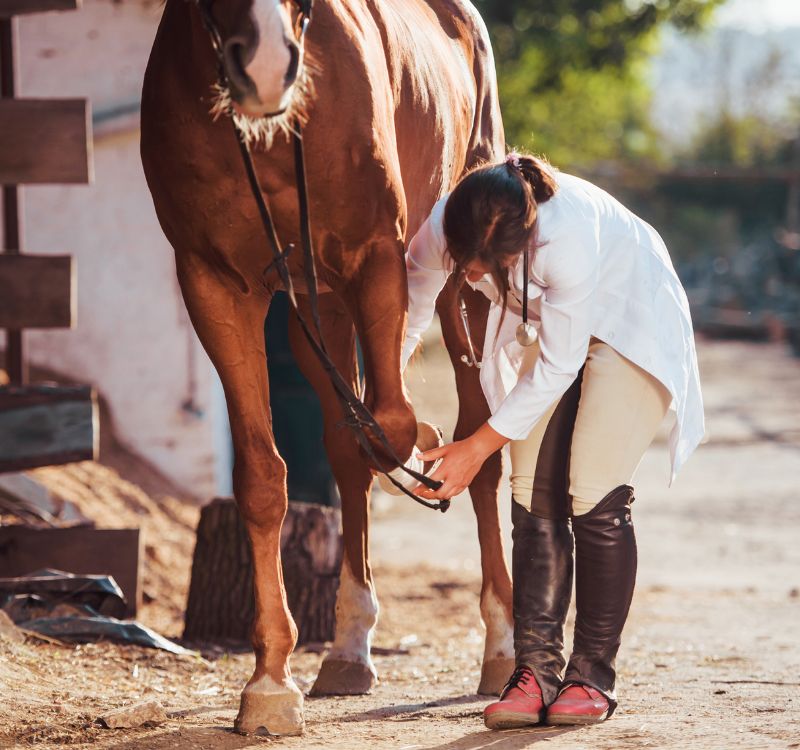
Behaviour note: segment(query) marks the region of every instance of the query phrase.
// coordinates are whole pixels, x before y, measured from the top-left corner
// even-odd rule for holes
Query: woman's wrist
[[[477,453],[484,459],[498,450],[508,443],[509,439],[492,428],[490,424],[486,422],[470,436],[469,440],[473,443],[473,446]]]

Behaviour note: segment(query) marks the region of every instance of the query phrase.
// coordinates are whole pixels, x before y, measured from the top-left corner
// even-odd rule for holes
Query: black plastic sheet
[[[4,610],[19,628],[70,642],[90,642],[108,640],[119,643],[160,649],[176,654],[191,655],[195,653],[165,638],[149,628],[135,621],[118,619],[126,612],[126,603],[120,588],[112,576],[92,575],[76,575],[52,569],[47,569],[25,576],[10,578],[0,578],[0,609]]]

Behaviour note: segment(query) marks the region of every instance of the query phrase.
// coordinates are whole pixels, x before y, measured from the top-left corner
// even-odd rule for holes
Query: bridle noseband
[[[305,337],[327,374],[345,416],[343,424],[352,429],[360,446],[370,461],[402,492],[424,506],[444,512],[450,507],[450,499],[431,502],[412,493],[390,474],[376,454],[365,432],[370,431],[386,454],[407,474],[429,489],[435,491],[441,488],[443,482],[432,479],[405,466],[390,443],[385,433],[365,404],[354,392],[334,364],[323,341],[318,299],[318,280],[311,235],[301,123],[296,121],[292,125],[296,182],[298,195],[300,234],[304,258],[303,268],[314,330],[300,313],[287,261],[288,254],[294,247],[290,244],[284,249],[278,237],[268,204],[258,180],[248,140],[231,115],[231,120],[247,176],[272,253],[273,259],[263,272],[262,277],[274,267],[280,278]],[[198,6],[204,26],[209,33],[218,64],[219,84],[227,88],[228,80],[224,64],[222,38],[213,16],[212,7],[214,0],[189,0]],[[300,42],[304,36],[312,15],[313,0],[293,0],[299,9]]]

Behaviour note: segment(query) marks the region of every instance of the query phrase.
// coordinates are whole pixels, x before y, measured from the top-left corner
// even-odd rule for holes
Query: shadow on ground
[[[491,748],[491,750],[520,750],[531,746],[539,742],[550,740],[578,729],[580,727],[561,727],[557,728],[544,726],[521,730],[499,731],[482,731],[470,734],[456,740],[434,746],[430,746],[425,750],[481,750],[485,748]]]

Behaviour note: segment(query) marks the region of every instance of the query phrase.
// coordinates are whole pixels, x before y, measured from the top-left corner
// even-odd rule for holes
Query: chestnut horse
[[[178,280],[193,324],[221,379],[227,400],[235,454],[234,493],[251,540],[255,574],[254,673],[244,689],[236,727],[247,732],[263,727],[273,734],[299,733],[303,726],[303,697],[292,679],[288,661],[296,641],[296,628],[286,604],[280,561],[280,530],[287,507],[286,470],[275,446],[271,425],[263,327],[271,296],[280,286],[269,250],[228,117],[212,117],[210,109],[229,110],[252,141],[256,169],[283,244],[299,242],[297,197],[288,128],[295,117],[304,120],[310,211],[321,292],[320,305],[324,338],[339,371],[357,388],[356,335],[363,352],[366,401],[400,457],[409,457],[416,440],[416,419],[404,392],[399,360],[408,304],[403,245],[424,221],[434,202],[452,188],[464,171],[482,160],[501,158],[504,145],[492,55],[484,24],[468,0],[316,0],[308,35],[301,34],[303,4],[297,0],[204,0],[218,27],[228,91],[217,88],[217,61],[197,3],[167,0],[144,80],[141,152],[146,175],[161,226],[175,251]],[[343,416],[329,381],[292,316],[289,332],[296,360],[322,400],[325,446],[341,495],[345,551],[338,596],[335,640],[314,686],[313,694],[367,693],[377,679],[369,648],[378,610],[368,558],[368,498],[373,476],[353,436],[337,428]],[[478,523],[483,577],[481,612],[487,631],[480,692],[497,693],[512,669],[511,585],[503,554],[496,498],[501,469],[499,453],[488,461],[470,488]],[[476,371],[460,361],[467,344],[450,285],[437,303],[454,369],[460,401],[457,436],[471,432],[489,416]],[[485,322],[488,302],[468,290],[467,297],[473,320]],[[304,290],[300,251],[288,259],[293,281]],[[302,315],[308,316],[308,297],[298,296]]]

